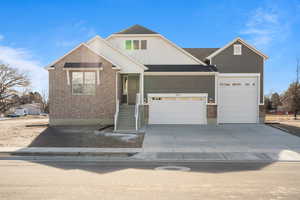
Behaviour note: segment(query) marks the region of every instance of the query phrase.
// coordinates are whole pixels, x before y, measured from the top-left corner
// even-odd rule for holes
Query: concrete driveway
[[[147,127],[145,139],[143,145],[144,152],[281,152],[285,150],[289,150],[297,152],[300,152],[300,137],[294,136],[280,130],[261,124],[226,124],[224,125],[213,126],[203,125],[151,125]]]

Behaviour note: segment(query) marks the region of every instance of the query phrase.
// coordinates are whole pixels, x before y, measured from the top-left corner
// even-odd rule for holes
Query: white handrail
[[[114,126],[115,124],[114,129],[116,132],[117,128],[117,122],[119,110],[119,101],[117,98],[116,103],[116,109],[114,117]]]
[[[139,127],[138,126],[139,112],[140,98],[140,93],[137,93],[136,96],[135,112],[135,125],[136,131],[137,131]]]

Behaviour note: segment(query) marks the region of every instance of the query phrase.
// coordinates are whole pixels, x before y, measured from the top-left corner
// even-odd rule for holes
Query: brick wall
[[[115,112],[116,78],[116,70],[112,69],[112,64],[95,54],[86,47],[82,46],[61,60],[55,65],[55,69],[49,70],[49,90],[50,112],[50,125],[78,124],[112,123]],[[102,62],[103,71],[100,72],[100,85],[96,85],[96,94],[87,96],[83,95],[72,95],[71,86],[67,84],[67,78],[66,71],[62,68],[66,62]]]

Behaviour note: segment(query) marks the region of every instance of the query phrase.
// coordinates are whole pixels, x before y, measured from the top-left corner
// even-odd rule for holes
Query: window
[[[137,50],[141,49],[143,50],[147,49],[147,40],[125,40],[125,49],[128,50],[133,50],[131,49]]]
[[[125,43],[125,49],[127,50],[131,50],[132,48],[132,41],[130,40],[126,40]]]
[[[96,79],[95,81],[96,75],[96,73],[94,72],[72,72],[72,94],[75,95],[94,95],[95,93],[95,85]]]
[[[238,44],[235,44],[234,46],[234,50],[233,54],[236,55],[242,55],[242,45]]]
[[[137,50],[138,48],[139,50],[139,40],[133,40],[133,49]]]
[[[141,40],[141,49],[147,49],[147,40]]]

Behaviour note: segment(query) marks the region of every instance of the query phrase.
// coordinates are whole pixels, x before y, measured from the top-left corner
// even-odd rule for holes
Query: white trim
[[[245,77],[260,77],[260,73],[219,73],[218,76],[223,77],[242,77],[240,78]]]
[[[206,93],[148,93],[148,98],[151,97],[208,97],[208,94]]]
[[[66,70],[67,80],[67,84],[70,85],[70,81],[69,70]]]
[[[96,52],[84,43],[82,43],[80,44],[70,51],[50,64],[45,67],[45,69],[49,70],[48,69],[53,67],[50,67],[54,65],[58,62],[73,52],[78,49],[82,46],[86,47],[87,48],[96,55],[101,57],[108,61],[114,65],[115,65],[116,68],[120,69],[115,63],[101,54],[100,54]]]
[[[198,63],[203,65],[207,65],[207,64],[200,60],[195,57],[182,48],[176,45],[176,44],[169,40],[167,38],[160,34],[113,34],[109,36],[104,40],[108,40],[113,37],[145,37],[159,37],[161,38],[172,46],[176,48],[178,50],[185,54],[185,55],[189,57]]]
[[[234,44],[233,47],[233,55],[242,55],[242,45],[240,44]]]
[[[102,71],[103,70],[102,66],[101,68],[90,68],[86,67],[88,68],[83,67],[81,68],[63,68],[63,70],[81,70],[88,71],[86,70],[97,71]]]
[[[87,42],[87,46],[88,45],[95,40],[98,39],[102,41],[108,46],[112,49],[119,53],[121,55],[127,58],[136,64],[144,70],[145,70],[149,69],[141,63],[140,63],[134,59],[127,55],[123,53],[119,50],[115,48],[106,40],[102,38],[98,35],[97,35],[91,39]]]
[[[215,105],[218,105],[218,87],[219,89],[218,84],[218,80],[219,74],[216,74],[215,79],[215,100],[214,98],[215,102]]]
[[[96,76],[97,80],[97,85],[100,85],[100,77],[101,73],[99,72],[102,70],[97,70]]]
[[[227,48],[233,44],[238,41],[253,51],[257,54],[263,57],[265,61],[269,57],[258,50],[254,47],[250,45],[243,40],[240,37],[236,38],[232,41],[227,44],[223,47],[214,52],[210,55],[207,57],[206,58],[211,60],[212,58]]]
[[[139,77],[140,84],[138,85],[140,85],[139,92],[140,96],[140,100],[139,104],[143,104],[144,102],[144,73],[141,73]]]
[[[219,73],[217,72],[149,72],[145,71],[144,74],[148,76],[152,76],[161,75],[161,76],[166,75],[214,75]]]

